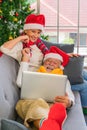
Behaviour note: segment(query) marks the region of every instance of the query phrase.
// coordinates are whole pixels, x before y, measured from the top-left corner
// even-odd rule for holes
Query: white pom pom
[[[60,69],[64,70],[64,68],[61,64]]]

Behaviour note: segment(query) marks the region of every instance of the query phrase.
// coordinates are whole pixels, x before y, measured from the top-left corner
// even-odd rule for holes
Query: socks
[[[40,129],[38,130],[61,130],[59,125],[55,120],[47,119],[45,120],[44,121]]]
[[[39,126],[41,127],[44,121],[45,120],[47,119],[43,118],[40,120]]]
[[[83,108],[83,111],[84,115],[87,115],[87,108]]]
[[[54,103],[50,109],[48,116],[48,118],[43,121],[42,125],[39,130],[62,130],[62,125],[64,121],[66,118],[67,114],[66,113],[66,109],[63,104],[59,103],[55,103],[55,105]]]

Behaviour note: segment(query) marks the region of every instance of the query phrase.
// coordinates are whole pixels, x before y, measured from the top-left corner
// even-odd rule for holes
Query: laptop
[[[66,89],[67,76],[66,75],[62,75],[52,74],[44,73],[36,72],[24,71],[22,75],[22,82],[21,95],[21,99],[33,99],[42,98],[48,102],[53,102],[54,98],[57,96],[61,96],[65,95]]]

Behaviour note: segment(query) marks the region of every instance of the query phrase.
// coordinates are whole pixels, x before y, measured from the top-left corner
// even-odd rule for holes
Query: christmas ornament
[[[12,16],[16,13],[15,12],[14,10],[11,10],[9,14]]]
[[[4,16],[0,16],[0,19],[4,18],[2,17]]]
[[[14,38],[11,36],[9,36],[9,40],[12,40]]]
[[[0,0],[0,3],[2,3],[2,0]]]
[[[14,18],[13,21],[16,22],[19,20],[16,18]]]
[[[30,3],[28,6],[28,10],[26,11],[30,11],[31,9]]]
[[[2,10],[0,8],[0,14],[2,14]]]
[[[19,15],[18,12],[15,12],[15,16],[18,16]]]

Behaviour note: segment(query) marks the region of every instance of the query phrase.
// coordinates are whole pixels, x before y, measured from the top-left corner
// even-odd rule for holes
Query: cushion
[[[23,125],[15,121],[7,119],[2,119],[1,122],[1,130],[30,130],[28,129]]]
[[[69,80],[71,84],[71,85],[83,83],[83,78],[82,73],[83,69],[84,57],[82,56],[78,56],[80,57],[74,57],[70,58],[70,60],[68,64],[65,68],[64,70],[64,74],[66,74],[67,75]],[[51,47],[49,46],[56,46],[62,50],[67,53],[72,53],[74,49],[74,44],[60,44],[48,42],[43,40],[44,44],[49,48]]]
[[[84,56],[80,56],[78,57],[74,57],[70,58],[70,60],[68,64],[64,69],[64,74],[68,76],[69,82],[70,80],[71,85],[83,83],[83,78],[82,74],[83,70],[84,58]]]
[[[58,43],[54,43],[45,41],[42,40],[47,47],[48,48],[50,48],[50,46],[56,46],[67,53],[72,53],[74,50],[74,44],[64,44],[60,43],[62,44]]]

